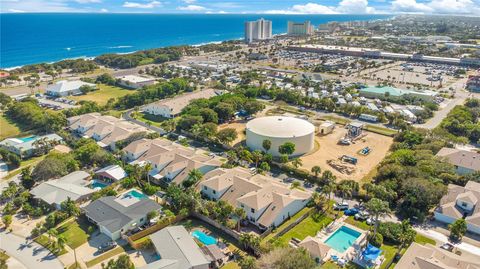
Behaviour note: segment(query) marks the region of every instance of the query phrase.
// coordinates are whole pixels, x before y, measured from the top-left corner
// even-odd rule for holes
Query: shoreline
[[[41,61],[39,62],[20,65],[8,67],[0,67],[0,69],[8,72],[27,66],[45,64],[52,64],[67,60],[74,60],[78,59],[93,60],[97,57],[103,55],[108,54],[112,54],[123,55],[135,53],[141,51],[157,49],[172,47],[181,46],[201,47],[201,46],[213,44],[220,44],[224,42],[237,41],[243,40],[243,37],[239,37],[235,38],[231,38],[222,40],[203,42],[192,44],[183,44],[164,46],[157,46],[149,48],[140,49],[126,52],[110,52],[100,53],[96,55],[84,56],[69,57],[57,60],[51,61]],[[356,20],[344,21],[342,22],[365,21],[384,21],[392,19],[396,17],[393,15],[387,18],[378,19]],[[112,49],[135,47],[134,46],[118,45],[117,46],[113,45],[108,47]],[[281,32],[283,33],[273,34],[273,38],[288,34],[285,32]]]

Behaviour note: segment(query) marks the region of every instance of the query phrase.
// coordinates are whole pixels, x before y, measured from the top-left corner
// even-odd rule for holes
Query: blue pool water
[[[345,226],[342,226],[329,237],[325,242],[326,244],[337,251],[341,253],[345,252],[350,246],[352,246],[355,241],[361,234],[361,233]]]
[[[108,186],[107,184],[102,183],[95,180],[94,179],[90,185],[91,188],[94,189],[98,188],[102,189]]]
[[[136,190],[132,190],[128,192],[123,195],[125,197],[129,197],[129,196],[140,199],[144,199],[148,197],[147,196],[141,192]]]
[[[29,136],[31,137],[17,138],[20,140],[24,142],[28,142],[36,139],[37,136]]]
[[[196,230],[192,232],[192,236],[200,241],[202,244],[207,245],[213,245],[217,243],[217,239],[211,236],[210,236],[199,230]]]

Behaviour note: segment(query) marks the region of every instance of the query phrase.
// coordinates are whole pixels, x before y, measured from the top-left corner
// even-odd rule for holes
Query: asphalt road
[[[14,258],[24,265],[27,269],[62,269],[64,268],[61,262],[52,254],[46,249],[40,245],[34,242],[29,241],[27,244],[25,239],[10,233],[0,232],[0,249],[5,250],[8,255]]]

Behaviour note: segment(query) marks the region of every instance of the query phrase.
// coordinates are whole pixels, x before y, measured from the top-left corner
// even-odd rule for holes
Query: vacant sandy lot
[[[316,140],[320,146],[318,150],[308,155],[301,157],[303,164],[303,168],[310,171],[313,166],[317,165],[321,167],[323,171],[327,169],[332,171],[338,180],[347,179],[351,179],[359,181],[373,169],[384,157],[388,151],[393,141],[393,138],[373,133],[363,131],[368,134],[363,138],[348,146],[337,144],[338,140],[344,136],[347,130],[342,126],[337,126],[333,133],[323,136],[316,136]],[[358,163],[355,165],[350,165],[355,167],[355,171],[349,175],[341,173],[329,165],[326,161],[333,159],[337,159],[343,155],[346,155],[354,157],[358,159]],[[359,151],[368,146],[371,150],[370,154],[365,156],[358,153]]]
[[[231,123],[230,123],[219,125],[218,129],[219,131],[223,129],[229,128],[233,128],[236,129],[237,133],[237,138],[232,144],[232,146],[234,146],[246,139],[245,131],[246,125],[246,121],[244,120],[238,120]]]

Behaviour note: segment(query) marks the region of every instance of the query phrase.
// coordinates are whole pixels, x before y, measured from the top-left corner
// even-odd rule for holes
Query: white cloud
[[[25,11],[24,10],[12,9],[7,10],[12,13],[25,13]]]
[[[338,13],[330,7],[314,3],[308,3],[304,5],[295,5],[290,8],[291,9],[285,10],[269,10],[264,13],[273,14],[334,14]]]
[[[99,12],[105,13],[109,12],[109,10],[105,8],[103,8],[99,10],[101,11]]]
[[[398,13],[413,13],[436,14],[471,14],[476,15],[480,14],[480,5],[471,0],[432,0],[429,2],[419,3],[415,0],[394,0],[391,4],[391,11]]]
[[[371,7],[368,6],[368,1],[366,0],[342,0],[336,9],[338,11],[341,13],[347,13],[352,14],[350,13],[360,14],[371,13],[375,13],[375,9]]]
[[[0,0],[0,12],[45,12],[81,12],[86,10],[84,10],[70,7],[64,0],[23,0],[19,1],[15,0]]]
[[[178,7],[178,10],[187,11],[204,11],[208,9],[202,6],[196,5],[189,5],[187,6],[182,6]]]
[[[183,0],[184,3],[188,4],[192,4],[198,1],[194,0]]]
[[[123,5],[123,7],[130,8],[134,8],[149,9],[161,6],[162,5],[161,2],[157,1],[151,1],[151,2],[143,4],[144,3],[132,2],[125,2]]]
[[[76,2],[82,4],[96,3],[100,3],[103,1],[99,0],[75,0]]]

